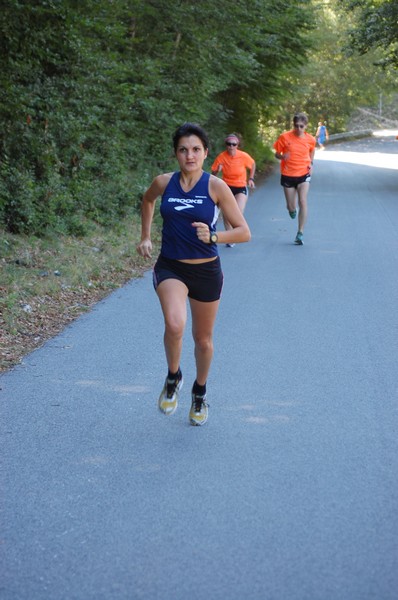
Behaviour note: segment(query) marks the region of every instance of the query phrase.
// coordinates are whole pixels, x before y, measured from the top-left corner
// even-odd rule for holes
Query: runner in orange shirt
[[[238,148],[240,143],[240,138],[237,134],[233,133],[225,137],[226,150],[220,153],[215,159],[211,168],[213,176],[221,172],[223,180],[227,183],[236,199],[239,208],[243,215],[245,208],[248,198],[248,188],[255,188],[254,178],[256,167],[254,159],[247,153],[242,151]],[[226,230],[230,230],[231,226],[223,214],[224,225]],[[232,247],[236,244],[230,243],[226,247]],[[247,171],[249,171],[249,179],[247,182]]]
[[[294,219],[297,214],[297,199],[299,208],[298,223],[298,231],[295,240],[295,244],[299,245],[303,245],[303,233],[307,218],[308,213],[307,198],[312,172],[312,168],[316,144],[316,139],[305,131],[308,123],[308,117],[303,113],[297,113],[293,119],[293,130],[281,134],[273,146],[276,152],[275,157],[281,161],[281,185],[283,186],[286,201],[287,209],[291,218]]]

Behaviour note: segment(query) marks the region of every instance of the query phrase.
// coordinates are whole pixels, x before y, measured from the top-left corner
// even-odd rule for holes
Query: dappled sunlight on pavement
[[[316,155],[316,160],[321,160],[359,164],[374,167],[378,167],[388,169],[393,169],[398,170],[398,156],[393,154],[375,153],[360,153],[345,151],[335,151],[331,152],[326,152]]]
[[[373,136],[378,137],[387,137],[391,136],[395,137],[398,136],[398,129],[392,130],[388,130],[384,129],[386,130],[379,130],[374,132],[373,135]]]
[[[316,150],[315,160],[339,162],[349,163],[381,168],[388,169],[398,170],[398,139],[395,138],[398,134],[398,130],[383,130],[374,132],[373,137],[359,141],[360,148],[356,140],[355,147],[353,142],[346,142],[335,146],[330,144],[325,151]],[[380,151],[375,151],[375,147],[380,145]],[[351,145],[355,150],[350,149]],[[345,149],[342,149],[343,145]]]

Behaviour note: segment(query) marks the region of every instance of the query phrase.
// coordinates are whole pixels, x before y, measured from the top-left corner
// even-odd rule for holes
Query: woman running
[[[281,161],[281,184],[284,190],[287,209],[291,218],[294,219],[297,215],[297,201],[299,210],[298,219],[298,230],[294,243],[298,245],[303,245],[303,234],[308,212],[307,199],[311,178],[316,142],[315,137],[305,132],[308,122],[308,117],[303,113],[297,113],[293,119],[293,130],[281,134],[273,146],[276,152],[275,157]]]
[[[211,168],[212,175],[221,174],[223,179],[230,188],[243,215],[248,200],[249,188],[255,189],[254,177],[256,169],[256,165],[255,161],[248,153],[244,152],[239,148],[241,141],[238,134],[232,133],[225,137],[226,150],[220,153],[215,159]],[[231,228],[230,224],[223,214],[224,225],[227,230]],[[228,247],[233,247],[235,244],[227,244]]]
[[[196,377],[192,389],[192,403],[188,418],[192,425],[203,425],[208,419],[207,391],[206,385],[213,354],[213,331],[223,284],[223,275],[216,243],[234,243],[250,241],[250,231],[230,189],[222,180],[203,171],[203,165],[208,153],[209,142],[206,132],[197,124],[186,123],[177,129],[173,137],[174,151],[180,168],[177,172],[158,175],[143,196],[142,213],[141,240],[137,247],[139,254],[150,259],[152,250],[151,227],[157,198],[161,197],[160,211],[163,221],[161,251],[154,268],[153,277],[154,286],[160,301],[165,323],[164,342],[168,373],[158,401],[158,407],[163,414],[170,415],[175,412],[183,380],[180,364],[183,336],[187,319],[187,297],[189,301],[192,318],[192,331],[195,349]],[[220,209],[233,227],[227,231],[216,232],[216,225]]]

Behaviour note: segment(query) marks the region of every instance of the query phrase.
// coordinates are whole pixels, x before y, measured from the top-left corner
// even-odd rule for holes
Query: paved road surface
[[[294,246],[295,225],[286,214],[277,172],[253,193],[246,213],[254,235],[251,243],[231,249],[220,248],[226,282],[215,335],[216,353],[209,383],[210,419],[203,429],[188,425],[189,391],[194,375],[190,334],[187,330],[182,365],[186,381],[181,406],[171,419],[158,414],[156,402],[165,374],[161,316],[149,274],[116,292],[0,379],[2,415],[2,469],[1,600],[396,600],[398,596],[398,445],[397,441],[398,227],[398,144],[392,136],[331,146],[317,157],[310,195],[310,215],[303,248]]]

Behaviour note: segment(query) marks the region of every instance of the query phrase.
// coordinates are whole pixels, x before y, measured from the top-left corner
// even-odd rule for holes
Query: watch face
[[[211,236],[211,242],[216,243],[218,239],[218,238],[217,234],[213,233]]]

